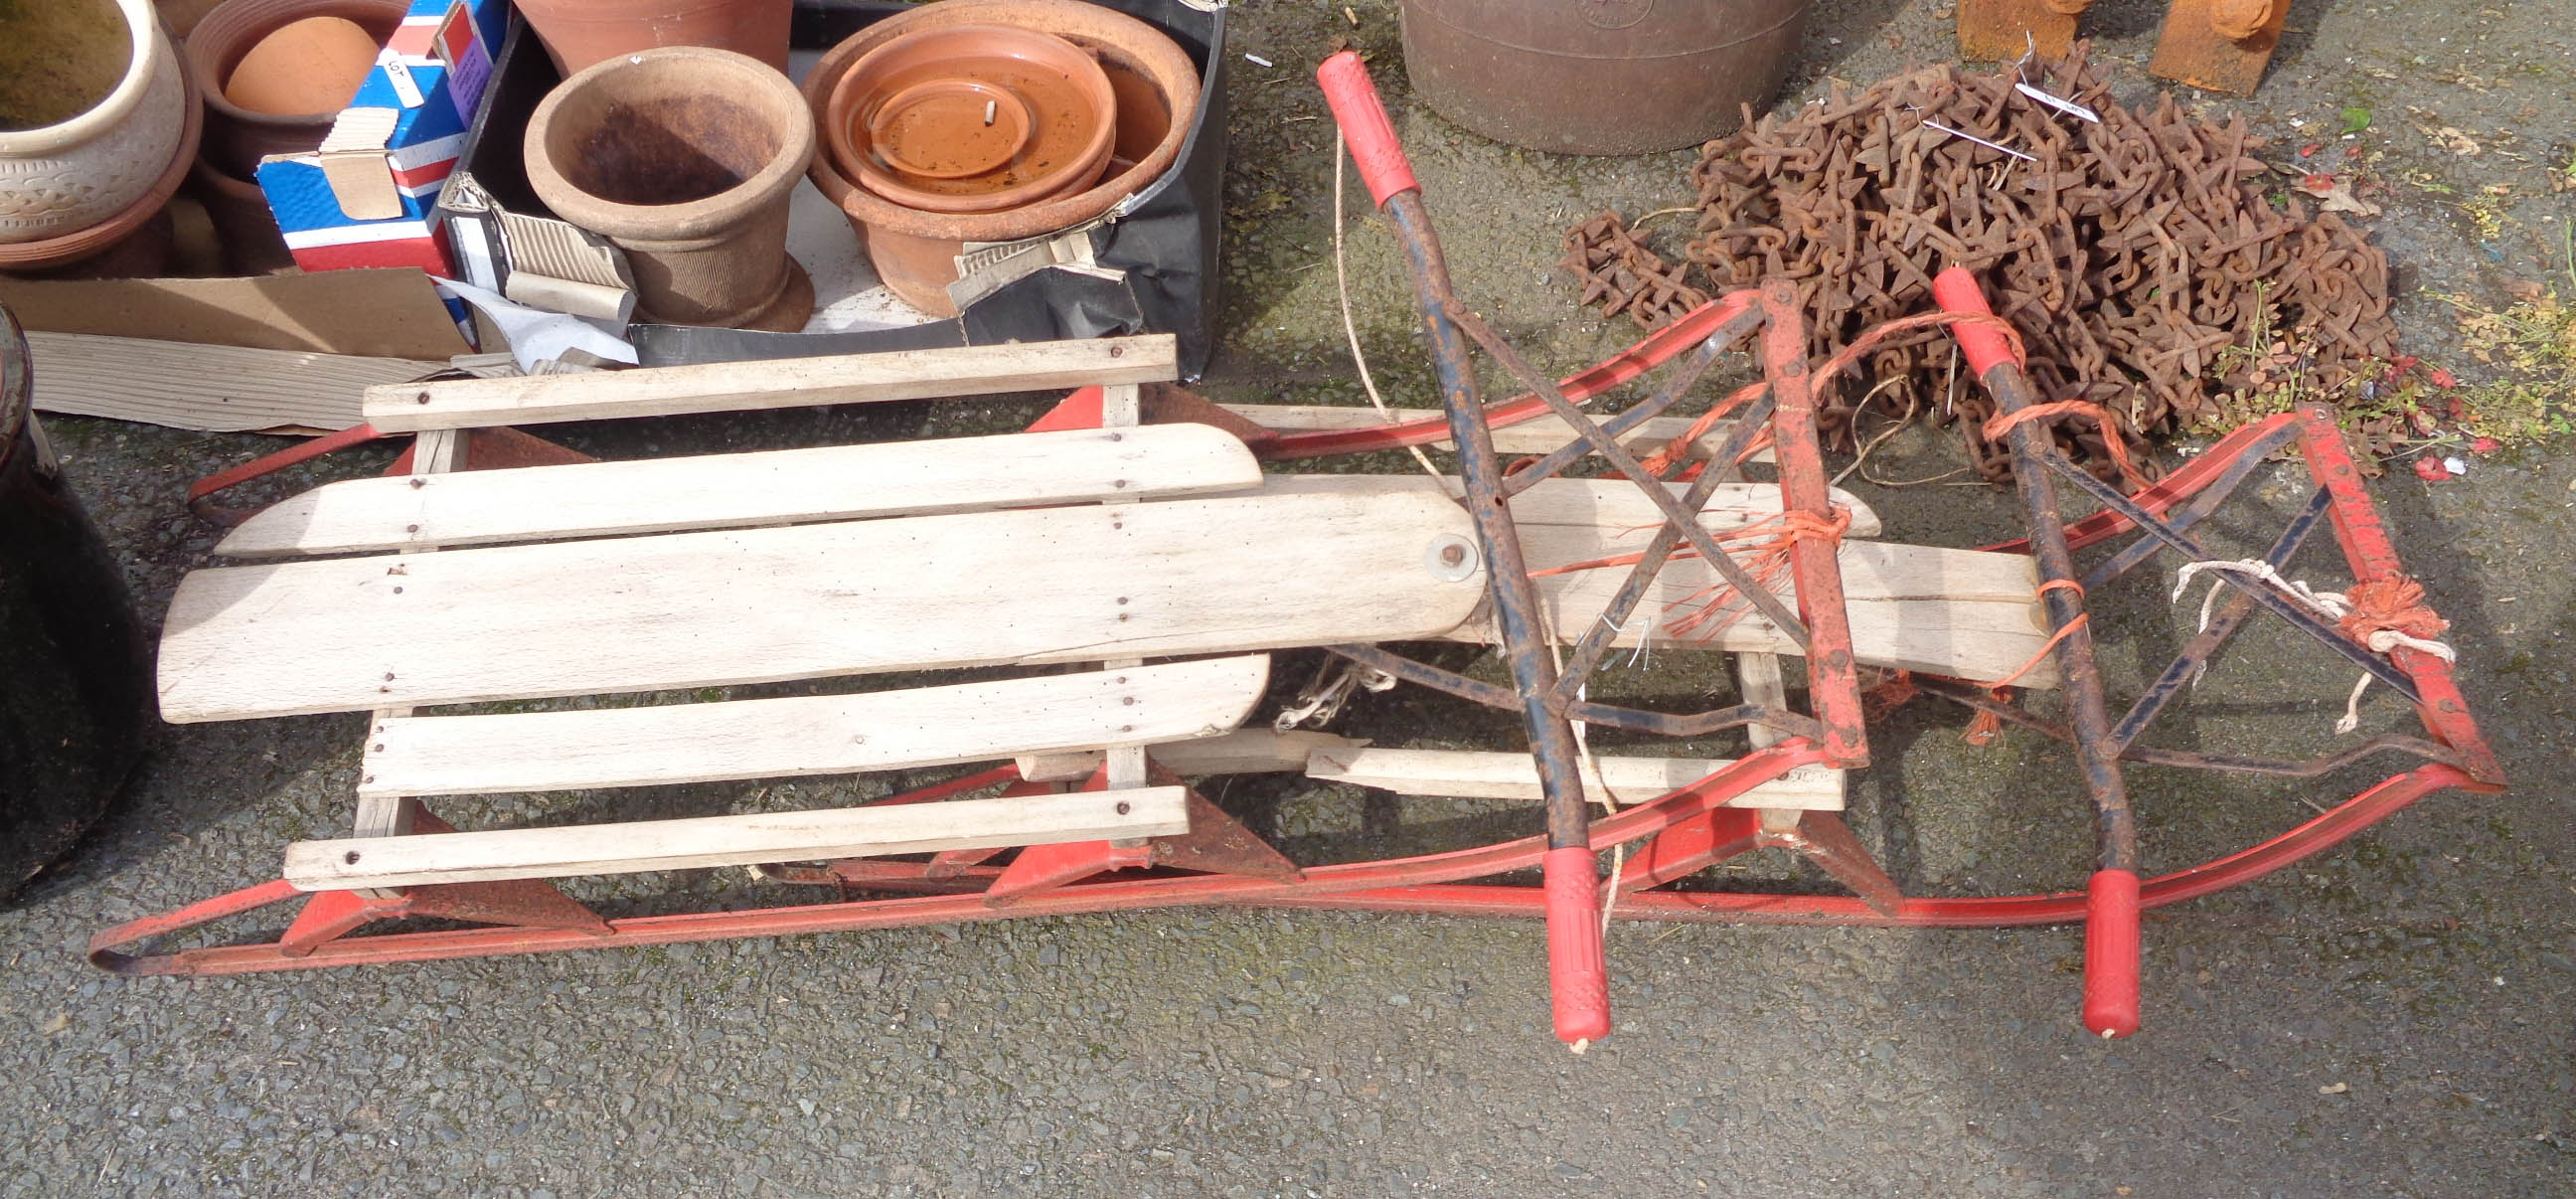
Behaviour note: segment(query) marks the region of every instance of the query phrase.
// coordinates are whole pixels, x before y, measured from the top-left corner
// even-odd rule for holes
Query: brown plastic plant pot
[[[1114,149],[1116,95],[1097,60],[1063,38],[1028,29],[997,25],[963,25],[915,32],[894,38],[861,57],[835,84],[821,128],[834,161],[867,189],[893,202],[925,211],[957,214],[1001,211],[1086,190],[1099,179]],[[1015,139],[995,135],[1005,103],[1027,114],[1027,135]],[[990,127],[983,120],[988,104],[996,119]]]
[[[958,276],[953,262],[967,241],[1008,242],[1048,234],[1097,218],[1159,178],[1176,160],[1199,101],[1200,77],[1188,54],[1159,30],[1134,17],[1079,0],[939,0],[877,22],[824,53],[800,85],[810,110],[822,121],[834,87],[865,53],[906,32],[973,24],[1013,25],[1056,35],[1091,53],[1108,76],[1117,97],[1117,131],[1106,178],[1081,192],[998,213],[940,214],[901,206],[865,190],[826,155],[817,155],[807,175],[862,233],[872,262],[886,285],[905,301],[935,316],[954,316],[957,310],[945,290]]]
[[[51,238],[0,244],[0,273],[33,275],[69,271],[85,261],[116,251],[130,255],[135,250],[128,242],[160,213],[188,175],[198,150],[204,126],[202,106],[197,103],[197,80],[184,57],[178,63],[182,89],[186,98],[180,136],[171,160],[144,195],[102,223]],[[166,253],[168,238],[161,239]]]
[[[600,61],[655,48],[692,46],[727,50],[747,55],[783,72],[787,69],[793,0],[516,0],[516,5],[566,78]]]
[[[292,22],[311,17],[340,17],[359,25],[381,45],[397,31],[409,6],[406,0],[224,0],[198,22],[185,43],[183,55],[199,82],[206,108],[205,156],[213,166],[235,179],[253,179],[262,157],[316,151],[336,121],[337,111],[294,116],[254,112],[231,103],[223,93],[235,67],[263,37]]]
[[[810,315],[814,299],[811,281],[785,250],[789,194],[815,154],[815,129],[801,96],[781,72],[742,54],[698,47],[667,47],[604,60],[574,75],[548,94],[530,117],[523,149],[526,172],[538,197],[562,219],[603,236],[625,250],[637,281],[639,319],[661,323],[796,331]]]

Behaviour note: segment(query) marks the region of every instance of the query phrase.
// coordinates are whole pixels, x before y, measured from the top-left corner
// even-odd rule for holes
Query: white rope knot
[[[2355,608],[2347,593],[2318,591],[2305,582],[2288,578],[2269,563],[2259,559],[2207,560],[2186,563],[2178,570],[2171,600],[2178,602],[2198,574],[2205,572],[2244,575],[2275,586],[2279,594],[2325,620],[2341,623]],[[2456,652],[2444,642],[2416,637],[2395,629],[2382,628],[2369,633],[2363,642],[2372,652],[2386,655],[2401,646],[2422,652],[2448,663],[2457,662]],[[2358,704],[2374,677],[2365,671],[2351,690],[2344,713],[2334,727],[2337,735],[2353,733],[2359,725]],[[2201,604],[2197,629],[2206,630],[2212,618],[2214,603],[2224,585],[2214,579]],[[2206,667],[2206,663],[2195,666],[2191,681],[2195,687]]]

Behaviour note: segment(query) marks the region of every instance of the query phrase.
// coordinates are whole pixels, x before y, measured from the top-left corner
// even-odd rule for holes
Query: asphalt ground
[[[2576,478],[2560,443],[2507,450],[2438,485],[2394,470],[2374,488],[2459,649],[2465,690],[2517,787],[2503,796],[2438,795],[2300,867],[2149,919],[2146,1032],[2105,1045],[2075,1025],[2079,930],[1901,931],[1620,925],[1609,937],[1619,1031],[1578,1059],[1547,1035],[1542,941],[1536,924],[1349,914],[1175,911],[224,979],[120,981],[83,964],[80,948],[102,926],[272,877],[284,843],[345,828],[361,721],[330,716],[165,729],[133,788],[79,852],[0,917],[0,1187],[12,1194],[940,1195],[1933,1194],[2180,1196],[2566,1194],[2576,1173],[2575,924],[2569,920],[2570,558]],[[1253,4],[1233,9],[1235,68],[1222,350],[1206,386],[1222,398],[1357,402],[1332,293],[1329,128],[1307,74],[1335,35],[1371,50],[1466,295],[1546,368],[1579,367],[1634,336],[1580,311],[1550,268],[1563,227],[1608,205],[1633,215],[1688,202],[1687,154],[1591,161],[1508,150],[1455,129],[1409,101],[1386,4]],[[2443,294],[2500,306],[2509,280],[2549,279],[2573,197],[2550,184],[2575,147],[2576,15],[2566,3],[2298,3],[2286,47],[2256,100],[2194,99],[2215,116],[2241,110],[2281,143],[2340,137],[2342,110],[2364,105],[2383,215],[2365,222],[2398,261],[2407,348],[2469,375]],[[1929,894],[2069,887],[2083,878],[2086,830],[2070,764],[2025,737],[1971,750],[1953,714],[1919,704],[1872,732],[1883,763],[1853,783],[1854,825],[1908,887]],[[277,443],[62,418],[48,425],[151,618],[214,537],[180,505],[187,481]],[[2161,737],[2189,747],[2307,753],[2325,744],[2351,676],[2277,627],[2256,626]],[[1257,779],[1227,785],[1222,800],[1306,860],[1370,856],[1529,828],[1530,813]],[[2373,780],[2366,770],[2296,785],[2136,773],[2150,869],[2170,869],[2261,839]],[[1043,407],[1034,398],[889,413],[828,413],[568,431],[582,445],[621,454],[1010,427]],[[1785,105],[1947,54],[1945,7],[1870,0],[1821,4]],[[1428,401],[1390,240],[1352,198],[1349,255],[1364,347],[1395,400]],[[1969,545],[2010,535],[2011,499],[1989,488],[1868,488],[1891,539]],[[2189,627],[2152,577],[2102,597],[2106,671],[2129,684]],[[1363,699],[1345,721],[1388,744],[1490,744],[1504,725],[1400,693]],[[696,871],[577,888],[615,910],[775,898],[735,872]],[[876,784],[677,788],[617,799],[622,814],[821,804]],[[2158,5],[2104,0],[2089,18],[2123,97],[2144,98]],[[2212,534],[2228,546],[2258,542],[2298,494],[2292,476],[2268,471]],[[1715,686],[1709,664],[1660,662],[1604,684],[1666,701]],[[599,817],[607,796],[452,811],[486,824]],[[1906,478],[1954,465],[1932,435],[1897,438],[1874,463]],[[1821,887],[1803,868],[1763,859],[1719,883]],[[364,454],[278,482],[271,494],[382,464]],[[2404,728],[2408,717],[2380,695],[2366,728]]]

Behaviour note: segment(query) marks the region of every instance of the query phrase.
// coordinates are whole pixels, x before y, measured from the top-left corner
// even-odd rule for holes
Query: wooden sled
[[[1508,753],[1382,749],[1328,734],[1242,728],[1269,681],[1267,649],[1491,637],[1484,568],[1454,485],[1419,476],[1268,475],[1238,437],[1212,424],[1136,425],[1136,377],[1170,374],[1169,338],[1138,338],[1029,352],[1027,347],[536,379],[475,380],[380,389],[368,402],[378,421],[419,430],[410,475],[334,483],[277,504],[235,528],[173,597],[159,660],[162,713],[179,722],[371,711],[350,834],[287,848],[282,884],[316,894],[315,911],[280,944],[311,950],[366,919],[465,907],[508,922],[563,916],[538,879],[654,870],[868,860],[923,852],[967,870],[1010,848],[1037,873],[1031,892],[1114,865],[1153,862],[1279,878],[1298,871],[1181,783],[1183,776],[1275,770],[1413,794],[1520,800],[1537,793],[1530,760]],[[653,460],[457,470],[476,424],[638,414],[860,401],[1059,385],[1103,378],[1102,428]],[[1875,543],[1876,515],[1838,492],[1853,521],[1841,549],[1856,647],[1865,662],[1991,680],[2032,658],[2044,640],[2027,557]],[[872,772],[1005,760],[1019,785],[995,798],[459,832],[427,816],[419,800]],[[1625,482],[1550,478],[1512,500],[1532,568],[1566,566],[1633,550],[1660,516]],[[1650,798],[1729,768],[1722,758],[1601,758],[1596,782],[1613,802]],[[1738,652],[1758,666],[1798,646],[1755,612],[1704,639],[1644,621],[1621,645]],[[1788,816],[1843,807],[1841,772],[1808,765],[1725,801]],[[1721,534],[1778,517],[1777,488],[1731,483],[1702,505],[1702,526]],[[1608,584],[1580,571],[1546,581],[1560,633],[1577,636]],[[1706,564],[1676,560],[1657,584],[1669,604],[1718,581]],[[819,693],[736,698],[709,689],[833,679]],[[1282,426],[1330,427],[1301,409]]]

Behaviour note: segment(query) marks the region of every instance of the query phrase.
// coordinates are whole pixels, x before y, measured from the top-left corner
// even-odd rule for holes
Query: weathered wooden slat
[[[1188,830],[1184,788],[1166,787],[784,813],[753,814],[555,828],[512,829],[299,842],[286,849],[283,876],[301,890],[333,890],[669,870],[1182,834]]]
[[[1408,795],[1538,801],[1543,797],[1534,762],[1526,753],[1362,748],[1347,750],[1322,749],[1312,754],[1305,772],[1314,779],[1378,788]],[[1600,779],[1620,805],[1640,804],[1703,778],[1730,764],[1728,759],[1600,757]],[[1808,765],[1753,788],[1729,802],[1737,807],[1841,810],[1846,806],[1840,771]],[[1601,797],[1588,763],[1582,772],[1588,797],[1596,803]]]
[[[218,555],[270,557],[749,526],[1242,490],[1260,483],[1260,465],[1238,439],[1207,425],[1180,424],[1117,431],[1083,430],[455,473],[426,479],[370,478],[333,483],[279,502],[238,527],[215,548]]]
[[[1633,484],[1622,479],[1556,478],[1539,482],[1510,500],[1516,526],[1525,529],[1566,529],[1578,531],[1598,551],[1565,562],[1643,549],[1663,518],[1660,510]],[[1361,475],[1295,474],[1268,476],[1264,490],[1281,494],[1417,492],[1458,497],[1464,490],[1453,475],[1435,483],[1428,475]],[[1702,508],[1702,526],[1723,533],[1778,515],[1781,510],[1779,487],[1766,484],[1721,484]],[[1851,537],[1872,537],[1882,532],[1878,515],[1857,497],[1836,489],[1831,494],[1832,502],[1852,512]],[[1676,498],[1688,490],[1688,484],[1667,484]]]
[[[359,794],[446,795],[541,791],[819,775],[948,764],[1113,744],[1144,744],[1214,736],[1239,726],[1260,696],[1268,675],[1268,657],[1253,655],[1062,675],[854,694],[527,713],[385,719],[372,730],[361,770]]]
[[[1182,776],[1302,772],[1314,751],[1332,749],[1358,749],[1368,742],[1310,729],[1278,732],[1268,727],[1241,728],[1214,737],[1155,744],[1149,754],[1156,764]],[[1099,749],[1020,755],[1015,759],[1022,778],[1031,781],[1073,781],[1087,779],[1100,769],[1105,757]]]
[[[1279,432],[1338,431],[1373,429],[1392,423],[1442,419],[1443,414],[1437,409],[1396,408],[1383,415],[1372,407],[1270,404],[1222,404],[1224,408]],[[1511,455],[1547,454],[1575,439],[1568,424],[1552,413],[1491,430],[1496,452]],[[1641,454],[1655,451],[1688,432],[1692,418],[1656,416],[1630,431],[1622,444]],[[1733,432],[1734,422],[1721,422],[1690,444],[1690,457],[1703,460]],[[1770,450],[1765,447],[1748,460],[1759,462],[1772,461]],[[1432,445],[1450,449],[1446,438]]]
[[[165,718],[188,721],[706,686],[894,670],[1228,652],[1441,635],[1466,619],[1483,593],[1483,572],[1442,569],[1441,549],[1470,543],[1465,513],[1429,494],[1255,496],[948,515],[201,569],[181,582],[165,623],[158,679]]]
[[[1923,671],[1978,681],[1998,680],[2031,659],[2044,645],[2048,635],[2036,597],[2038,578],[2032,559],[2019,555],[1846,539],[1839,554],[1855,654],[1865,664]],[[1645,638],[1652,649],[1704,649],[1798,654],[1798,645],[1758,613],[1747,614],[1711,638],[1702,631],[1675,635],[1668,627],[1706,602],[1703,592],[1722,583],[1713,570],[1693,559],[1676,559],[1667,565],[1614,644],[1633,647]],[[1535,581],[1560,637],[1571,643],[1599,618],[1627,569],[1618,567],[1542,577]],[[1583,531],[1524,526],[1524,549],[1533,568],[1598,557],[1600,543]],[[2055,687],[2054,662],[2042,661],[2018,685]],[[1482,617],[1446,639],[1490,642],[1491,633]],[[1794,588],[1784,577],[1777,593],[1794,601]]]
[[[1134,337],[948,348],[374,387],[365,392],[363,410],[369,425],[386,432],[674,415],[1051,390],[1097,384],[1167,381],[1177,377],[1176,340],[1167,333]]]

